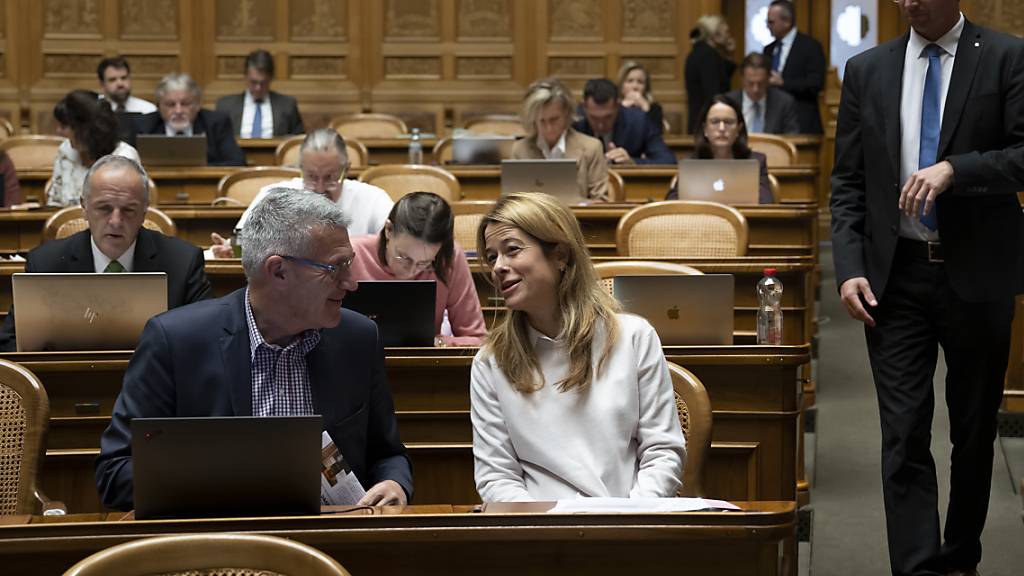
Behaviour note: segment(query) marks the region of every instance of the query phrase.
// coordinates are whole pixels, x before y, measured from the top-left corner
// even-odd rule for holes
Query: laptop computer
[[[147,167],[158,166],[172,166],[176,167],[207,166],[207,140],[205,135],[183,136],[149,135],[140,134],[136,138],[136,147],[143,164]]]
[[[516,138],[509,136],[465,136],[453,138],[452,143],[452,164],[471,165],[500,165],[503,159],[510,158],[512,149]]]
[[[734,277],[730,274],[708,274],[704,275],[674,275],[618,276],[613,279],[613,293],[626,311],[646,318],[656,330],[663,345],[733,345],[734,317]]]
[[[577,204],[588,200],[580,191],[577,182],[577,159],[567,159],[534,160],[529,159],[502,160],[501,167],[501,189],[503,195],[518,192],[542,192],[553,196],[568,204]]]
[[[436,290],[436,280],[384,280],[380,281],[359,281],[357,291],[346,293],[341,306],[362,314],[377,322],[385,347],[410,347],[433,346],[435,331],[434,323]]]
[[[317,416],[149,418],[136,418],[131,421],[135,516],[140,519],[157,518],[261,516],[270,515],[314,515],[320,512],[320,486],[322,418]]]
[[[167,274],[160,272],[108,274],[84,273],[17,273],[12,276],[13,301],[16,312],[15,319],[17,351],[133,350],[146,323],[151,317],[167,310]]]
[[[757,159],[680,159],[678,167],[678,199],[683,200],[697,200],[717,202],[723,204],[759,204],[759,189],[760,167]]]

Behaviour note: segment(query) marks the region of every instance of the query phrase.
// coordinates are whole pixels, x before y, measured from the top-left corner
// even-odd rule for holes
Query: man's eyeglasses
[[[335,191],[341,188],[344,176],[339,177],[331,175],[319,179],[314,177],[303,175],[303,185],[307,190],[314,191],[319,187],[328,191]]]
[[[349,258],[340,262],[336,265],[318,262],[310,259],[285,255],[281,255],[282,259],[316,269],[336,279],[340,273],[350,269],[353,259]]]

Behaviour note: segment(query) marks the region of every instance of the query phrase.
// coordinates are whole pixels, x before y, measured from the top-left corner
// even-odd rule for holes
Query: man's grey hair
[[[91,182],[95,173],[105,168],[128,170],[135,172],[140,178],[142,182],[142,202],[145,207],[149,207],[150,191],[149,178],[143,166],[135,160],[127,157],[110,154],[100,158],[91,166],[86,175],[84,180],[81,197],[83,203],[88,201],[91,193]]]
[[[158,102],[170,91],[183,90],[187,90],[191,93],[195,105],[199,105],[201,101],[202,90],[190,75],[182,73],[172,73],[164,76],[157,85],[155,95]]]
[[[287,188],[272,188],[252,210],[240,235],[243,268],[248,279],[259,277],[261,267],[267,258],[274,255],[309,257],[314,234],[338,228],[348,228],[349,218],[335,203],[320,195]]]
[[[305,153],[310,152],[336,152],[339,156],[342,168],[347,168],[349,163],[346,145],[342,136],[331,128],[321,128],[308,133],[300,146],[299,153],[299,164],[302,165],[302,159]]]

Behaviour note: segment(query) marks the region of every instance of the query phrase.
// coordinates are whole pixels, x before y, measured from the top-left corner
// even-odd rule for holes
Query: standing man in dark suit
[[[820,43],[808,35],[798,32],[795,25],[795,11],[790,0],[774,0],[768,8],[767,25],[776,40],[764,48],[764,55],[771,63],[772,72],[769,83],[785,91],[795,98],[800,132],[808,134],[823,134],[818,104],[818,97],[824,87],[826,66],[824,51]]]
[[[244,166],[246,162],[244,154],[236,142],[230,121],[224,113],[201,109],[201,89],[188,74],[170,74],[162,78],[156,89],[158,111],[133,118],[136,134],[154,134],[170,136],[189,136],[205,134],[207,141],[207,164],[212,165]]]
[[[988,508],[997,413],[1008,359],[1014,295],[1021,288],[1023,216],[1016,192],[1024,187],[1024,41],[976,26],[962,17],[957,0],[902,0],[898,3],[911,26],[909,33],[855,57],[847,63],[837,127],[836,158],[832,181],[832,229],[836,277],[843,303],[852,317],[863,322],[881,415],[883,488],[891,565],[894,574],[975,574],[982,553],[980,539]],[[945,385],[953,448],[950,477],[951,490],[944,533],[940,539],[936,469],[930,450],[934,372],[940,344],[948,367]]]
[[[126,372],[109,427],[101,437],[101,452],[96,462],[96,481],[104,506],[129,510],[133,505],[133,476],[130,421],[137,417],[322,415],[324,428],[367,492],[360,505],[404,505],[413,494],[411,465],[399,436],[392,399],[386,378],[382,345],[375,322],[341,307],[344,295],[357,287],[349,270],[354,254],[346,228],[349,219],[336,204],[319,195],[290,189],[275,189],[254,208],[241,235],[243,266],[249,286],[219,299],[206,301],[160,314],[148,322]],[[255,465],[274,466],[272,461]]]
[[[746,57],[741,65],[742,89],[727,93],[727,96],[741,106],[748,133],[789,134],[799,134],[799,126],[793,97],[782,90],[769,85],[769,80],[771,71],[768,59],[761,53],[752,52]]]
[[[228,115],[234,128],[234,133],[242,138],[270,138],[276,136],[301,134],[305,131],[295,98],[272,91],[270,86],[274,76],[274,61],[272,56],[267,50],[259,49],[248,54],[245,61],[246,91],[240,94],[224,96],[216,101],[216,110]]]
[[[661,127],[656,127],[645,112],[637,108],[621,107],[619,88],[608,78],[588,80],[584,87],[583,118],[572,125],[576,131],[600,139],[604,146],[606,161],[610,164],[676,164],[676,158],[664,142]]]
[[[63,239],[45,243],[29,252],[25,265],[25,272],[46,273],[163,272],[167,274],[168,309],[211,297],[211,286],[205,274],[203,254],[200,249],[180,239],[168,237],[142,227],[149,201],[149,180],[143,168],[135,160],[109,154],[96,161],[85,176],[81,203],[90,228]],[[16,350],[15,317],[12,305],[0,332],[0,351]]]

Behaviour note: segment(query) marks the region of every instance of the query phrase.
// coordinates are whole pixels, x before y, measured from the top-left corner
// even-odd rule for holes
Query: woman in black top
[[[714,95],[729,92],[731,79],[737,65],[727,57],[735,47],[735,43],[729,32],[728,25],[722,16],[716,15],[706,15],[701,17],[691,33],[692,49],[686,60],[684,73],[688,104],[688,133],[694,133],[699,125],[696,121],[700,112],[708,103]]]

